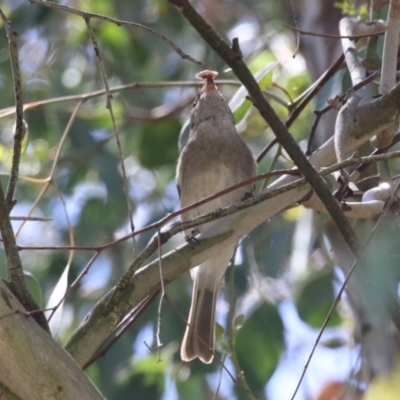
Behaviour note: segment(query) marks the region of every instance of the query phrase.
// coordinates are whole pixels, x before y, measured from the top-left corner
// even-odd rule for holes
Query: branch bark
[[[166,284],[177,278],[191,268],[206,260],[222,247],[237,241],[260,224],[295,202],[300,200],[309,192],[310,187],[304,179],[294,181],[294,177],[290,176],[280,179],[264,192],[242,203],[216,211],[220,216],[226,215],[198,237],[199,244],[186,244],[164,255],[162,259],[163,275]],[[86,364],[97,350],[130,311],[141,304],[146,298],[160,288],[159,262],[156,260],[137,271],[133,278],[124,279],[100,300],[87,316],[66,345],[66,349],[82,367]],[[329,161],[328,154],[334,159],[333,140],[326,149],[316,152],[312,157],[316,163],[320,165],[325,161]],[[211,213],[196,219],[203,223],[211,220]],[[349,165],[362,160],[362,157],[344,162],[341,166]],[[235,214],[224,214],[247,206],[247,202],[254,205],[243,209]],[[326,176],[333,168],[320,172]],[[379,155],[376,160],[389,156]],[[173,231],[175,227],[171,227],[168,232]],[[382,202],[376,206],[382,208]],[[260,198],[265,201],[259,202]]]
[[[33,400],[68,399],[72,400],[79,399],[97,400],[103,398],[87,377],[72,358],[46,333],[37,324],[34,320],[24,315],[26,312],[5,283],[0,280],[0,352],[1,356],[0,369],[0,388],[9,399],[28,399]]]

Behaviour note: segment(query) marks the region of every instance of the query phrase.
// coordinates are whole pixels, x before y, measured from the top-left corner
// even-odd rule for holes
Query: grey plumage
[[[228,187],[248,179],[255,175],[255,162],[251,152],[237,133],[232,114],[227,103],[214,84],[214,79],[218,73],[211,71],[203,71],[197,75],[206,81],[193,108],[191,118],[191,129],[188,142],[182,151],[177,166],[177,183],[181,201],[181,206],[185,207]],[[194,282],[191,308],[187,327],[181,349],[181,358],[185,361],[189,361],[197,357],[205,363],[211,363],[213,356],[215,331],[214,327],[216,298],[223,279],[224,273],[233,254],[236,244],[221,249],[218,254],[213,256],[205,262],[191,270],[191,275]],[[216,209],[240,202],[246,194],[252,191],[252,184],[243,187],[189,211],[182,215],[182,221],[186,221]],[[202,233],[213,223],[208,223],[196,228]],[[187,236],[192,233],[186,232]]]

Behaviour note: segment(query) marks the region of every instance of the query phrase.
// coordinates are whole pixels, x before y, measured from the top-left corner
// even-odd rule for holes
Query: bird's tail
[[[190,361],[198,357],[205,363],[211,363],[214,356],[214,351],[215,331],[214,324],[216,303],[216,299],[218,292],[218,286],[214,291],[210,290],[199,284],[197,279],[195,279],[193,289],[192,302],[189,316],[188,325],[186,329],[181,348],[181,357],[183,361]]]

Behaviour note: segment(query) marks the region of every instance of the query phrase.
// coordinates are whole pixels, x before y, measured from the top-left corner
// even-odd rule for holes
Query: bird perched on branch
[[[177,185],[182,207],[187,206],[238,183],[242,182],[254,176],[256,167],[252,153],[237,133],[233,116],[226,101],[215,85],[214,79],[218,74],[214,71],[201,71],[197,76],[205,81],[204,85],[193,106],[191,117],[189,139],[180,156],[177,167]],[[228,264],[234,253],[237,242],[224,247],[206,261],[192,269],[193,289],[192,300],[188,323],[181,348],[181,357],[183,361],[190,361],[198,357],[203,363],[211,363],[214,355],[216,299]],[[187,221],[205,213],[240,202],[247,195],[252,192],[253,185],[249,184],[188,211],[182,215],[182,221]],[[212,222],[199,226],[195,231],[203,232],[213,223]],[[193,232],[185,232],[189,237]]]

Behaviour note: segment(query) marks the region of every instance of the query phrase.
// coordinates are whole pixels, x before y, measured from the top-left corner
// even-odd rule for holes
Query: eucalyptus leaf
[[[241,367],[245,375],[246,380],[250,386],[250,389],[256,392],[261,391],[273,373],[277,365],[281,352],[284,347],[284,339],[283,324],[280,316],[275,306],[264,303],[245,321],[242,328],[237,332],[236,343],[236,352]]]
[[[246,115],[246,114],[253,104],[247,98],[248,94],[247,89],[242,85],[237,91],[230,101],[229,106],[234,116],[236,124],[240,122]],[[254,77],[259,84],[261,90],[265,90],[272,82],[272,73],[274,69],[278,64],[278,62],[271,62],[255,73]]]
[[[26,284],[30,293],[38,306],[42,308],[43,302],[43,294],[42,289],[40,283],[36,277],[35,275],[28,271],[24,271],[24,275]]]
[[[61,323],[62,319],[64,300],[63,299],[65,295],[68,288],[68,276],[70,267],[69,263],[65,268],[50,297],[46,306],[47,309],[49,309],[59,305],[57,309],[53,315],[53,311],[46,311],[45,315],[49,320],[50,316],[49,324],[50,330],[53,336],[54,337],[58,336]]]
[[[314,273],[309,275],[299,284],[296,299],[297,308],[301,319],[313,327],[319,328],[323,323],[331,307],[334,300],[333,283],[332,285],[333,276],[333,272],[331,271],[327,273],[325,272]],[[337,326],[341,321],[340,316],[336,310],[334,310],[329,321],[329,326]]]

